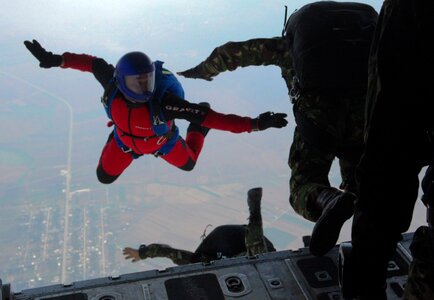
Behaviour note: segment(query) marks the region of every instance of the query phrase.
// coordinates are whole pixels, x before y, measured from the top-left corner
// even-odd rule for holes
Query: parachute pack
[[[291,14],[285,25],[285,33],[293,58],[293,65],[300,88],[306,90],[316,90],[366,87],[368,71],[368,60],[370,48],[378,16],[374,8],[366,4],[353,2],[320,1],[305,5]]]

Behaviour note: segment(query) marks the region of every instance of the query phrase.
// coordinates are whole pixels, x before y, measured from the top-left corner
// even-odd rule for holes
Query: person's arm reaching
[[[267,129],[272,127],[277,128],[285,127],[288,123],[286,119],[287,115],[284,113],[277,113],[267,112],[260,115],[256,118],[244,117],[233,114],[225,114],[217,112],[208,107],[193,103],[187,101],[179,98],[175,95],[168,93],[164,96],[162,110],[167,120],[176,119],[184,119],[190,122],[209,128],[237,133],[259,131]]]
[[[54,54],[51,52],[46,51],[36,40],[31,41],[33,42],[28,41],[24,41],[25,46],[40,63],[39,66],[42,68],[60,67],[63,63],[63,59],[61,55]]]
[[[47,51],[42,47],[38,41],[34,40],[32,42],[28,41],[24,42],[25,46],[40,63],[39,66],[42,68],[58,67],[76,69],[85,72],[91,72],[104,88],[106,87],[109,82],[113,77],[114,67],[100,58],[85,54],[77,54],[66,52],[61,55]]]
[[[229,42],[214,49],[208,58],[193,68],[177,73],[179,75],[189,78],[205,79],[209,81],[220,73],[228,70],[232,71],[239,67],[267,65],[279,65],[283,63],[290,65],[291,59],[287,50],[287,43],[285,38],[279,37],[274,38],[261,38],[253,39],[241,42]]]
[[[142,244],[138,249],[134,249],[129,247],[123,248],[123,253],[126,259],[131,259],[132,263],[142,259],[159,257],[163,257],[171,259],[174,264],[181,265],[188,264],[192,262],[191,260],[193,253],[189,251],[173,248],[168,245],[160,244],[152,244],[146,245]]]

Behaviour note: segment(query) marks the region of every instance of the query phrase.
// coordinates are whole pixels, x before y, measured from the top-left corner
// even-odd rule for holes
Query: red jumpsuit
[[[134,158],[144,154],[154,154],[168,141],[164,137],[156,136],[152,128],[151,117],[147,103],[133,103],[125,99],[121,93],[117,93],[110,107],[110,114],[115,127],[103,149],[97,169],[97,175],[100,182],[105,183],[113,183],[130,164]],[[231,114],[218,113],[207,107],[189,102],[169,92],[165,92],[161,101],[161,111],[169,127],[175,126],[174,119],[183,119],[203,127],[233,132],[234,133],[251,132],[255,123],[254,119]],[[204,134],[199,130],[188,130],[185,140],[179,135],[172,150],[168,153],[160,157],[167,162],[183,170],[189,171],[193,169],[203,146],[204,140]],[[115,68],[102,59],[85,54],[74,54],[66,52],[63,56],[63,68],[70,68],[93,73],[104,89],[108,88],[113,76]],[[128,153],[121,149],[114,137],[114,132],[122,144],[130,149]]]

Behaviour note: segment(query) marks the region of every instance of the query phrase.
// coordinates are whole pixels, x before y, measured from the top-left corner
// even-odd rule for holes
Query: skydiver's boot
[[[190,123],[187,129],[187,135],[192,132],[198,132],[202,134],[204,138],[207,135],[210,129],[210,128],[205,127],[195,123]],[[206,102],[200,102],[199,105],[210,108],[210,104]]]
[[[248,196],[247,201],[249,209],[249,222],[247,227],[247,231],[245,241],[247,251],[247,255],[252,256],[257,254],[262,253],[268,252],[264,238],[263,233],[261,212],[261,208],[262,188],[259,187],[248,190]]]
[[[354,209],[354,202],[357,198],[355,194],[348,192],[343,192],[334,188],[332,189],[325,189],[319,194],[314,205],[316,209],[321,210],[322,212],[313,229],[309,247],[312,254],[316,256],[322,256],[332,249],[336,244],[342,227],[346,220],[347,220],[353,215]]]

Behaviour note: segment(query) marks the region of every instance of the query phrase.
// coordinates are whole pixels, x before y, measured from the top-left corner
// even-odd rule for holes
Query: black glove
[[[202,63],[197,66],[193,68],[181,72],[177,72],[178,75],[183,76],[187,78],[199,79],[203,79],[208,81],[212,81],[213,79],[211,76],[211,75],[205,73],[202,66]]]
[[[281,128],[286,126],[289,122],[285,119],[288,115],[284,113],[281,113],[265,112],[265,113],[260,114],[257,118],[253,119],[253,130],[259,130],[259,131],[267,129],[271,127],[277,128]]]
[[[32,54],[34,56],[38,59],[40,63],[39,66],[43,68],[46,68],[57,67],[61,65],[63,60],[62,56],[60,55],[53,54],[52,52],[48,52],[35,40],[33,40],[33,42],[28,41],[24,41],[24,43],[26,47]]]

